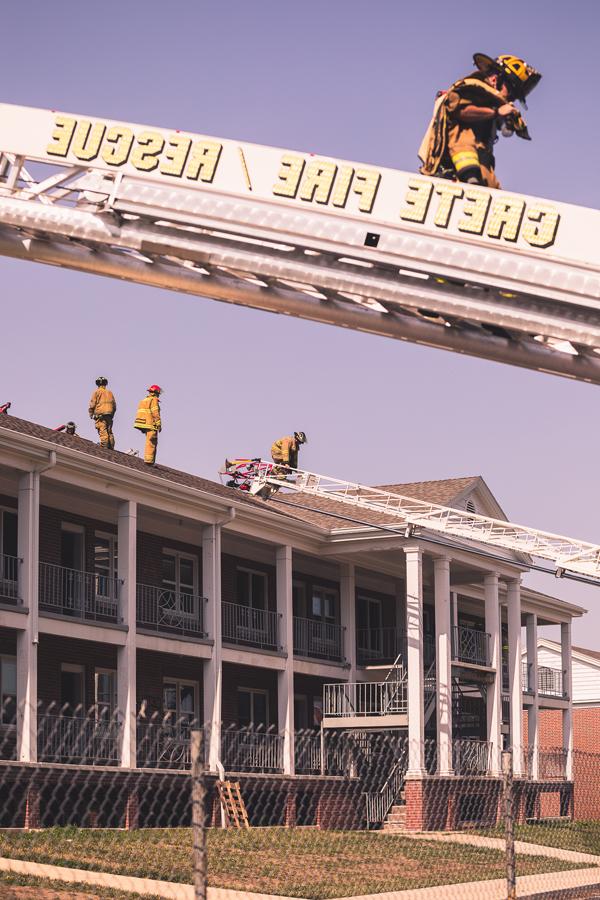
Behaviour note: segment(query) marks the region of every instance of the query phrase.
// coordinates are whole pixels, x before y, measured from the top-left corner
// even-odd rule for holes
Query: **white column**
[[[451,592],[451,627],[453,628],[458,626],[458,592]]]
[[[434,558],[435,625],[436,635],[436,684],[438,775],[453,775],[452,742],[452,691],[451,668],[451,606],[450,583],[450,557]]]
[[[355,568],[353,564],[340,564],[340,591],[341,613],[341,623],[343,627],[344,654],[349,667],[348,681],[355,682],[357,678],[357,650],[356,627],[356,589]]]
[[[121,742],[120,765],[125,768],[135,768],[137,763],[136,754],[136,696],[137,692],[136,685],[136,591],[137,577],[136,570],[137,548],[137,504],[132,501],[125,501],[120,504],[118,512],[118,577],[120,581],[120,610],[123,623],[127,628],[125,645],[118,648],[117,661],[117,705],[123,720]]]
[[[568,707],[562,711],[563,739],[563,746],[567,751],[566,772],[567,780],[573,780],[573,761],[572,757],[573,747],[572,672],[572,648],[571,621],[561,624],[561,658],[563,673],[563,692],[569,703]]]
[[[424,762],[424,715],[423,626],[422,551],[418,548],[406,548],[406,616],[407,650],[408,700],[408,733],[409,747],[407,776],[418,777],[426,774]]]
[[[528,741],[528,746],[531,753],[531,777],[537,780],[539,773],[539,706],[538,683],[537,642],[537,614],[526,614],[526,636],[528,688],[532,694],[532,702],[527,711]]]
[[[211,658],[205,664],[203,682],[203,705],[204,721],[208,728],[208,750],[207,755],[208,767],[211,772],[217,772],[220,764],[222,712],[222,624],[221,601],[221,527],[217,525],[210,525],[203,528],[202,535],[202,587],[203,595],[206,599],[204,629],[213,642]]]
[[[18,492],[18,556],[22,561],[19,566],[19,596],[22,603],[29,610],[24,620],[25,627],[17,633],[17,759],[22,762],[37,762],[38,648],[38,595],[39,573],[39,491],[40,475],[35,472],[28,472],[20,478]]]
[[[292,548],[288,546],[279,546],[276,553],[276,583],[277,609],[280,616],[280,639],[286,654],[285,669],[278,672],[278,716],[279,732],[284,735],[283,752],[283,773],[293,775],[295,771],[294,744],[294,674],[293,631],[292,572]]]
[[[520,776],[523,770],[522,751],[522,707],[521,664],[522,657],[521,648],[521,618],[520,581],[515,579],[508,582],[507,590],[508,633],[509,655],[509,672],[510,714],[511,718],[510,727],[511,744],[513,751],[513,770],[515,775]]]
[[[485,629],[490,635],[490,666],[494,669],[493,680],[488,684],[487,701],[487,733],[491,748],[491,769],[490,774],[497,775],[501,772],[501,732],[502,710],[501,698],[502,676],[502,641],[499,598],[498,577],[497,573],[487,573],[484,580]]]

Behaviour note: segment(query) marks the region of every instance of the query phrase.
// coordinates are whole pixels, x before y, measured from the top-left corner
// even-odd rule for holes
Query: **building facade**
[[[522,587],[527,558],[494,554],[489,547],[427,534],[390,533],[393,519],[361,511],[362,525],[340,520],[335,502],[282,493],[267,502],[206,480],[161,466],[150,470],[136,458],[5,415],[0,422],[0,675],[3,765],[13,773],[42,764],[85,772],[99,768],[147,777],[152,769],[178,774],[189,768],[190,730],[203,726],[208,772],[236,774],[246,785],[259,776],[282,795],[281,814],[288,824],[295,820],[293,797],[300,791],[315,796],[305,821],[337,825],[350,797],[368,795],[355,815],[354,826],[381,826],[391,805],[400,802],[406,807],[406,828],[453,827],[470,816],[461,798],[478,777],[500,788],[500,749],[513,747],[515,776],[523,786],[523,815],[541,791],[559,791],[562,811],[568,811],[572,779],[571,620],[584,610]],[[499,517],[504,515],[481,477],[390,486],[404,494]],[[560,631],[560,688],[548,694],[537,663],[538,627],[548,625]],[[539,745],[540,713],[549,707],[559,714],[562,758],[550,773]],[[387,739],[388,752],[375,779],[363,780],[372,742]],[[525,682],[521,663],[524,642],[528,651]],[[523,709],[527,715],[528,745],[523,739]]]

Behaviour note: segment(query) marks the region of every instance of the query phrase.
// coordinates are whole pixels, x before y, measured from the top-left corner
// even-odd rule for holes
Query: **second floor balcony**
[[[454,661],[485,667],[490,666],[490,634],[473,628],[462,626],[452,626],[452,657]]]
[[[408,710],[407,680],[405,672],[399,672],[397,676],[392,677],[382,682],[368,682],[324,684],[323,717],[337,719],[405,715]]]
[[[565,684],[565,674],[563,670],[556,668],[545,666],[538,666],[537,673],[537,691],[539,695],[547,697],[562,699],[566,699]],[[522,664],[522,690],[526,693],[534,693],[533,676],[533,668],[531,664],[524,662]]]
[[[313,619],[303,618],[294,616],[293,621],[293,639],[294,653],[299,656],[307,657],[327,661],[342,662],[344,658],[343,642],[344,630],[342,626]]]
[[[273,611],[255,608],[225,601],[222,605],[222,638],[223,642],[273,651],[277,651],[281,648],[279,633],[280,614]]]
[[[117,577],[72,569],[40,561],[39,568],[39,610],[64,617],[115,623],[120,621],[119,599],[121,582]]]
[[[195,637],[205,637],[204,622],[205,598],[192,593],[173,590],[169,588],[152,586],[138,583],[136,589],[137,624],[139,628],[166,634],[177,634]]]

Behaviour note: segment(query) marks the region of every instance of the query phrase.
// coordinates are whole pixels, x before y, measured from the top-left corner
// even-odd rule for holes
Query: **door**
[[[0,510],[0,596],[11,598],[17,598],[17,582],[18,578],[17,567],[17,514],[9,510]]]
[[[51,605],[61,605],[63,613],[78,614],[83,610],[85,591],[84,568],[85,550],[83,529],[78,527],[63,523],[61,529],[61,550],[60,573],[58,581],[59,596],[55,596],[54,585],[51,591]]]
[[[162,560],[162,580],[163,590],[160,597],[160,615],[165,624],[185,624],[186,620],[198,619],[198,584],[197,559],[193,556],[176,551],[164,550]]]
[[[118,569],[118,558],[117,539],[116,535],[96,532],[94,536],[95,609],[101,615],[115,617],[117,613],[117,598],[116,581]]]
[[[71,716],[83,716],[85,712],[84,671],[83,666],[70,664],[62,664],[61,669],[61,689],[60,704],[64,715]]]
[[[362,656],[366,659],[380,659],[384,656],[382,621],[382,614],[381,601],[377,598],[358,596],[357,625],[359,632],[359,644],[358,648]]]

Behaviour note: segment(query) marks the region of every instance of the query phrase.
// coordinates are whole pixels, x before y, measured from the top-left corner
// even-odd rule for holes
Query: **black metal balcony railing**
[[[562,670],[544,666],[538,666],[538,693],[549,697],[563,698],[566,696],[564,690],[565,678]]]
[[[48,762],[90,765],[117,765],[119,761],[120,739],[122,724],[112,717],[96,719],[93,714],[84,716],[56,714],[43,714],[38,717],[38,757],[41,762]]]
[[[491,760],[492,746],[490,742],[476,739],[454,739],[452,743],[453,768],[456,775],[483,775],[488,774],[491,768]]]
[[[162,719],[157,718],[146,721],[139,719],[137,725],[137,763],[140,768],[159,768],[183,770],[191,768],[191,731],[201,727],[197,724],[186,720],[175,722],[168,716]]]
[[[476,629],[462,626],[453,626],[452,631],[452,655],[454,660],[484,666],[489,666],[490,662],[490,634]]]
[[[531,673],[532,665],[526,662],[522,662],[521,667],[521,675],[522,691],[526,693],[533,693],[532,680],[532,675]]]
[[[280,649],[279,636],[279,614],[272,611],[252,608],[233,603],[225,602],[222,606],[222,639],[227,642],[256,647],[262,649],[276,650]]]
[[[391,664],[400,656],[406,659],[406,633],[401,629],[394,627],[385,627],[383,628],[358,628],[356,632],[357,648],[357,660],[360,665],[371,664]]]
[[[293,639],[294,653],[299,656],[339,662],[343,661],[343,635],[344,629],[339,625],[305,618],[293,617]]]
[[[0,557],[0,601],[12,603],[16,603],[18,599],[18,576],[19,558],[3,554]]]
[[[40,610],[71,618],[78,618],[108,622],[117,622],[119,618],[119,594],[120,580],[115,577],[71,569],[47,563],[41,562],[39,566],[39,602]]]
[[[176,633],[189,636],[204,637],[204,609],[206,598],[193,594],[175,591],[162,587],[153,586],[137,583],[136,590],[137,623],[139,628],[170,634]]]
[[[222,732],[222,745],[221,754],[222,762],[226,770],[230,772],[253,772],[274,773],[283,772],[283,735],[267,730],[262,731],[248,727],[240,730],[229,729]]]

